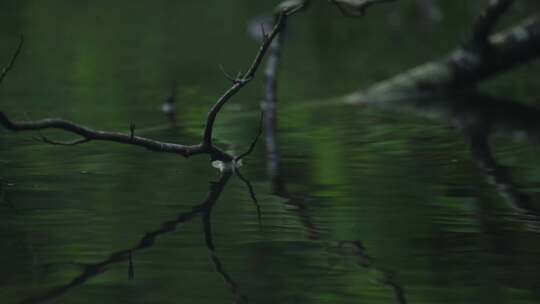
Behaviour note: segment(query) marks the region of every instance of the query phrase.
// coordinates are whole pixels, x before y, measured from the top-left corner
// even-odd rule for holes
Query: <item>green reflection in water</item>
[[[263,210],[262,229],[243,182],[230,180],[212,213],[213,241],[223,268],[251,303],[392,303],[395,290],[383,283],[384,269],[395,273],[409,303],[536,303],[538,299],[539,240],[534,225],[528,225],[526,215],[508,206],[508,181],[485,173],[497,171],[488,167],[481,171],[469,148],[468,139],[447,121],[419,116],[416,109],[403,111],[322,104],[314,106],[313,101],[353,90],[440,55],[459,42],[465,34],[478,6],[470,1],[440,1],[445,17],[439,24],[425,19],[411,1],[378,10],[361,20],[344,19],[321,3],[292,22],[281,79],[279,141],[282,156],[281,173],[286,192],[275,193],[267,173],[262,144],[248,162],[243,173],[252,179]],[[0,37],[3,46],[14,45],[21,31],[28,40],[22,56],[0,90],[1,108],[19,118],[55,116],[68,118],[97,128],[126,131],[132,121],[150,137],[184,143],[197,142],[207,109],[227,85],[217,67],[219,63],[234,71],[245,67],[257,46],[245,36],[245,25],[250,18],[268,12],[274,3],[263,4],[247,1],[142,1],[136,2],[2,1]],[[29,134],[11,134],[0,130],[0,176],[1,180],[0,225],[2,270],[0,296],[1,303],[17,303],[64,286],[85,272],[83,265],[97,263],[137,243],[149,231],[200,203],[208,191],[208,183],[217,174],[203,157],[187,160],[114,144],[94,143],[72,149],[48,146],[32,141]],[[133,254],[134,280],[128,280],[129,261],[124,259],[60,297],[61,303],[220,303],[233,301],[235,297],[223,275],[216,271],[204,239],[203,226],[197,219],[163,236],[155,246]],[[510,142],[506,136],[492,139],[491,154],[506,169],[520,194],[528,196],[534,205],[538,196],[540,170],[537,147],[526,142]],[[240,94],[219,118],[217,138],[231,149],[242,150],[252,138],[257,121],[260,83],[255,83]],[[493,95],[502,94],[531,104],[538,100],[537,63],[484,85]],[[361,240],[374,266],[364,267],[358,260],[361,255],[344,256],[328,249],[339,240]],[[177,128],[169,129],[159,109],[174,83],[178,83],[179,115]],[[535,1],[524,1],[516,16],[539,7]],[[1,48],[0,58],[8,58],[11,47]]]

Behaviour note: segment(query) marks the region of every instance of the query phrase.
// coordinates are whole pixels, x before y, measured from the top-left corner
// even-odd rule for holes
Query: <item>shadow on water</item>
[[[405,291],[400,282],[398,281],[396,271],[379,266],[375,259],[367,254],[367,250],[363,244],[359,241],[340,241],[328,248],[342,257],[348,257],[352,258],[355,264],[367,270],[371,270],[376,279],[375,280],[380,284],[393,290],[395,302],[399,304],[406,304],[407,302]]]
[[[262,107],[264,112],[265,147],[266,151],[266,162],[267,172],[271,182],[271,188],[274,195],[284,198],[287,209],[293,212],[298,218],[306,230],[307,238],[316,241],[327,241],[327,249],[331,253],[338,255],[341,259],[352,259],[354,264],[367,270],[371,270],[376,278],[376,282],[391,289],[394,294],[395,302],[399,304],[406,304],[407,302],[405,291],[398,279],[395,271],[379,266],[375,259],[367,254],[367,250],[361,242],[357,240],[353,240],[329,241],[323,236],[321,228],[317,226],[310,212],[310,205],[308,200],[304,197],[298,196],[288,191],[286,182],[283,175],[280,151],[276,134],[277,124],[276,109],[275,104],[270,103]]]
[[[512,101],[504,100],[474,93],[468,93],[432,99],[400,101],[384,104],[368,105],[399,113],[406,113],[423,116],[446,124],[461,131],[470,146],[472,159],[481,173],[507,205],[530,230],[540,231],[539,211],[530,195],[525,194],[515,182],[509,169],[499,163],[493,155],[490,137],[500,134],[518,140],[525,140],[536,145],[540,140],[540,123],[537,119],[540,115],[540,110]],[[226,270],[218,254],[213,240],[212,211],[235,171],[221,171],[219,180],[211,183],[207,195],[201,203],[192,207],[190,211],[178,214],[175,219],[162,222],[158,228],[143,235],[137,244],[132,247],[111,253],[107,259],[95,263],[82,265],[82,273],[67,283],[26,299],[20,303],[44,303],[58,298],[71,290],[84,284],[89,280],[106,272],[111,265],[124,262],[128,263],[128,279],[134,279],[136,275],[136,268],[132,257],[139,251],[153,247],[160,236],[173,232],[180,224],[189,222],[195,218],[200,216],[209,257],[216,271],[221,277],[233,296],[235,303],[248,303],[248,298],[240,291],[240,286]],[[271,181],[272,194],[286,199],[286,209],[295,214],[306,230],[306,238],[327,244],[328,251],[343,259],[352,259],[355,265],[370,272],[376,282],[392,291],[396,303],[408,303],[405,289],[398,279],[397,271],[381,266],[378,260],[370,255],[360,240],[332,240],[325,236],[324,229],[318,226],[310,211],[310,202],[305,196],[296,194],[289,190],[282,168],[280,152],[277,142],[276,119],[266,113],[265,131],[267,171]],[[0,201],[7,202],[3,183],[0,183]],[[250,194],[256,201],[253,190],[248,181],[238,175],[249,187]]]
[[[7,197],[7,193],[6,186],[9,184],[6,182],[1,178],[0,179],[0,204],[7,206],[7,207],[15,213],[18,213],[18,211],[15,206]]]
[[[133,247],[121,250],[111,253],[107,259],[99,262],[84,265],[82,273],[67,284],[55,288],[41,294],[26,299],[19,303],[29,304],[46,303],[59,297],[73,289],[84,284],[90,279],[106,272],[111,265],[127,261],[129,263],[128,272],[128,279],[134,279],[135,275],[135,269],[132,256],[136,252],[153,247],[160,236],[174,232],[179,225],[188,222],[201,215],[204,230],[204,234],[206,245],[210,255],[210,259],[214,265],[217,273],[221,276],[235,298],[235,303],[247,303],[247,298],[240,294],[239,287],[232,278],[226,271],[220,259],[217,254],[213,243],[211,223],[211,213],[220,196],[231,177],[233,173],[225,171],[221,174],[219,180],[214,182],[210,182],[210,187],[206,198],[199,204],[192,207],[191,211],[178,214],[175,219],[162,222],[158,229],[148,232],[140,238],[139,242]]]
[[[418,115],[446,124],[460,131],[469,145],[472,159],[487,182],[494,187],[497,193],[503,200],[509,209],[513,211],[531,230],[540,231],[540,212],[530,196],[521,190],[519,185],[515,183],[509,168],[499,164],[493,154],[490,139],[495,136],[502,136],[517,141],[536,145],[540,143],[540,109],[526,105],[522,102],[493,97],[475,92],[467,92],[465,93],[418,100],[404,100],[379,104],[365,104],[369,106],[375,106],[394,112]]]
[[[256,203],[255,193],[249,181],[242,176],[239,171],[221,171],[219,180],[211,182],[206,198],[199,204],[192,207],[190,211],[178,214],[175,219],[162,222],[158,228],[143,235],[135,246],[111,253],[107,259],[95,263],[82,265],[82,273],[74,278],[68,283],[54,288],[40,294],[29,297],[20,302],[26,304],[46,303],[59,298],[73,289],[83,285],[93,278],[105,273],[111,265],[127,262],[128,266],[127,280],[133,280],[136,275],[136,268],[132,258],[137,252],[154,247],[159,237],[174,232],[180,224],[185,224],[200,216],[204,233],[205,243],[209,253],[209,257],[216,271],[222,278],[225,284],[234,297],[234,303],[248,303],[248,298],[240,292],[240,286],[225,269],[214,244],[211,215],[214,207],[231,178],[235,174],[247,185],[251,196]],[[400,304],[407,303],[404,289],[398,281],[396,272],[392,270],[379,266],[375,259],[367,254],[367,250],[359,240],[335,241],[326,239],[310,214],[310,203],[305,197],[290,192],[282,174],[280,156],[275,133],[276,119],[271,119],[272,124],[265,124],[265,138],[267,150],[267,167],[272,183],[272,194],[286,199],[287,208],[297,216],[307,232],[307,238],[314,241],[322,241],[326,243],[328,251],[343,259],[352,259],[355,265],[372,272],[376,282],[381,285],[392,289],[396,302]]]

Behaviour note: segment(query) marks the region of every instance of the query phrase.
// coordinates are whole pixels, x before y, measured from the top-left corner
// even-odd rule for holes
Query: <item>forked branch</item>
[[[274,40],[285,26],[287,18],[299,11],[306,6],[309,1],[297,2],[296,5],[285,6],[276,14],[276,20],[272,30],[269,34],[263,33],[262,43],[251,65],[245,73],[241,73],[233,80],[231,76],[224,72],[224,73],[228,79],[232,80],[233,84],[218,100],[211,109],[208,114],[202,142],[203,146],[208,145],[212,146],[212,137],[215,120],[222,107],[247,84],[252,81],[262,62],[265,55],[270,48]]]
[[[515,1],[516,0],[491,0],[490,4],[486,7],[484,11],[479,15],[473,28],[472,36],[470,39],[470,43],[478,45],[483,45],[487,44],[489,36],[492,34],[496,25],[500,19],[508,10]]]
[[[295,6],[284,8],[278,13],[274,27],[268,35],[264,34],[262,43],[253,61],[247,71],[238,75],[234,80],[232,86],[221,96],[208,113],[202,141],[199,145],[184,145],[158,141],[134,135],[134,126],[130,127],[130,134],[95,130],[66,120],[58,119],[45,119],[34,121],[18,121],[9,119],[5,113],[0,110],[0,124],[9,130],[16,132],[23,131],[39,131],[47,129],[57,129],[79,135],[80,139],[64,142],[51,140],[42,135],[40,139],[49,144],[62,145],[78,145],[94,140],[109,141],[143,147],[153,151],[179,154],[185,157],[201,154],[209,154],[212,160],[220,160],[226,162],[233,161],[235,157],[215,147],[212,141],[213,128],[217,115],[225,104],[247,84],[253,79],[274,39],[282,29],[287,18],[305,7],[309,1],[301,1]],[[10,62],[1,74],[0,82],[11,68],[21,50],[23,39],[18,47]],[[253,143],[247,153],[237,158],[239,160],[253,150]]]
[[[51,140],[45,137],[41,137],[43,141],[50,144],[61,145],[75,145],[85,143],[94,140],[108,141],[133,145],[143,147],[153,151],[179,154],[185,157],[200,154],[213,154],[218,158],[227,158],[226,153],[214,147],[204,147],[201,145],[193,145],[189,146],[178,144],[163,142],[129,134],[101,131],[82,126],[70,121],[59,119],[46,119],[31,121],[17,121],[11,120],[2,112],[0,112],[0,124],[9,130],[16,132],[25,131],[38,131],[48,129],[57,129],[76,134],[83,138],[68,142],[60,142]]]

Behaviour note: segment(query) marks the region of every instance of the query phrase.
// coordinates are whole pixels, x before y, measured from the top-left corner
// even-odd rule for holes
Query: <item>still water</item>
[[[40,134],[14,134],[0,130],[0,303],[540,303],[540,221],[537,216],[540,195],[539,118],[537,77],[540,66],[536,63],[483,85],[478,93],[378,106],[353,106],[334,103],[330,97],[343,94],[440,55],[462,40],[479,4],[461,1],[441,1],[442,21],[430,20],[413,2],[382,8],[361,20],[344,19],[321,2],[292,22],[281,73],[278,142],[280,161],[270,165],[262,140],[241,169],[253,186],[261,209],[261,222],[246,185],[237,177],[216,171],[205,156],[188,160],[119,144],[93,142],[77,147],[48,146],[32,139]],[[271,10],[275,2],[233,1],[114,1],[4,1],[0,3],[0,56],[5,63],[22,32],[27,40],[16,67],[0,87],[0,108],[16,119],[62,117],[99,129],[127,131],[133,122],[141,136],[186,144],[198,142],[207,109],[229,85],[217,68],[220,63],[233,72],[246,67],[258,46],[246,36],[246,22]],[[247,148],[256,132],[262,82],[256,80],[220,114],[215,137],[221,146],[238,153]],[[159,108],[174,85],[177,91],[179,112],[177,127],[169,127]],[[45,132],[58,140],[71,138],[59,132]],[[515,10],[515,16],[526,13],[527,6]]]

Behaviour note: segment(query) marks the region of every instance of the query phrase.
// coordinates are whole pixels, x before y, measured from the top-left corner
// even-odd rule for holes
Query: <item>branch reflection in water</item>
[[[269,59],[266,69],[266,86],[264,98],[261,104],[264,118],[263,122],[265,134],[266,163],[267,173],[271,182],[271,187],[273,194],[286,199],[287,210],[292,210],[306,229],[308,239],[321,241],[325,239],[322,232],[321,228],[317,226],[311,215],[309,208],[309,200],[304,196],[294,195],[288,191],[286,183],[283,177],[280,151],[277,136],[277,96],[276,92],[277,88],[277,75],[280,56],[280,49],[284,39],[277,39],[274,46],[269,53]],[[392,289],[396,303],[401,304],[406,304],[407,302],[404,289],[397,279],[396,272],[379,266],[375,263],[375,259],[367,255],[365,247],[357,240],[353,241],[327,241],[327,250],[331,253],[336,254],[343,259],[353,258],[355,263],[365,269],[373,271],[377,282],[382,285]],[[334,270],[330,269],[327,274]]]
[[[75,288],[84,284],[90,279],[106,272],[111,265],[127,261],[129,263],[128,274],[128,279],[133,279],[135,276],[135,269],[133,261],[133,256],[136,252],[153,247],[160,236],[174,232],[179,225],[190,221],[197,216],[201,215],[203,222],[204,234],[208,250],[210,254],[210,259],[215,266],[217,272],[223,279],[232,292],[235,299],[235,303],[246,303],[248,298],[240,294],[239,287],[225,270],[217,254],[212,239],[212,233],[210,217],[213,208],[231,177],[233,172],[227,171],[222,172],[218,181],[210,183],[210,189],[205,199],[199,204],[192,207],[191,211],[178,214],[175,219],[162,222],[159,228],[149,232],[144,235],[135,246],[111,253],[107,259],[99,262],[84,265],[82,273],[67,284],[57,287],[38,295],[25,299],[20,303],[29,304],[46,303],[55,299]]]
[[[18,211],[14,204],[7,198],[7,191],[6,189],[8,185],[9,187],[9,183],[4,182],[4,181],[0,176],[0,204],[6,205],[9,209],[15,213],[18,213]]]
[[[466,92],[464,93],[410,100],[396,100],[383,103],[364,103],[363,106],[379,107],[392,112],[407,113],[428,118],[443,123],[461,131],[470,146],[472,158],[480,172],[484,175],[487,182],[492,185],[508,207],[518,216],[518,220],[526,224],[528,228],[534,231],[540,231],[540,214],[530,195],[523,193],[514,181],[508,168],[499,164],[493,155],[490,138],[494,136],[502,136],[517,141],[536,145],[540,143],[540,109],[529,106],[522,102],[497,98],[475,92]]]
[[[395,271],[379,266],[375,259],[367,254],[367,250],[360,241],[340,241],[333,244],[328,249],[344,258],[351,258],[355,264],[367,270],[371,270],[378,283],[391,289],[394,294],[395,302],[399,304],[406,304],[407,302],[404,289],[397,278],[397,274]]]

